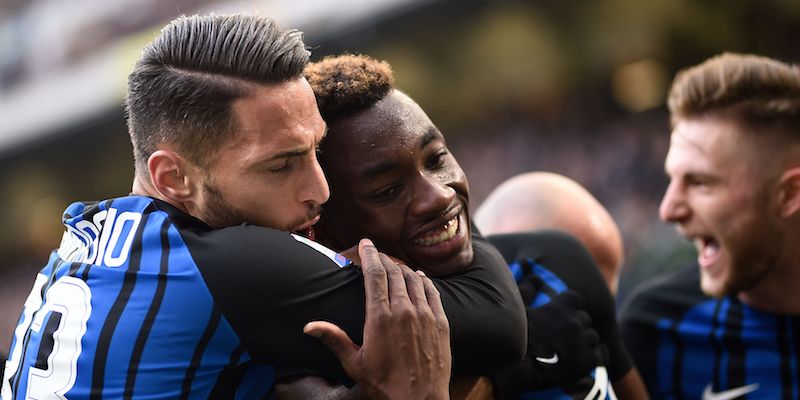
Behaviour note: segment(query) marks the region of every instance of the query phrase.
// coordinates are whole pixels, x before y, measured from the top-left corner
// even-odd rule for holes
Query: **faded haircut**
[[[173,144],[179,153],[195,164],[206,167],[211,164],[215,150],[236,131],[237,125],[231,111],[232,103],[237,99],[248,96],[257,84],[274,84],[300,78],[310,56],[299,31],[282,27],[272,18],[250,15],[211,15],[182,16],[169,23],[151,43],[146,46],[128,79],[128,90],[125,102],[125,109],[137,172],[146,174],[148,157],[163,143]]]

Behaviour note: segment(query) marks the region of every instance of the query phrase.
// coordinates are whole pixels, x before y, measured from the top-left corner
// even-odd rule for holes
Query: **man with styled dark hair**
[[[275,364],[312,368],[344,380],[353,379],[370,397],[446,399],[451,368],[450,325],[455,339],[471,342],[493,339],[481,348],[454,347],[454,354],[469,354],[478,366],[455,362],[458,368],[506,364],[522,357],[525,345],[523,314],[507,307],[495,306],[496,319],[511,328],[498,333],[493,327],[473,326],[468,307],[447,300],[447,317],[434,282],[379,253],[369,240],[362,240],[358,248],[361,270],[345,257],[307,238],[330,191],[315,154],[326,129],[307,81],[300,75],[309,57],[298,32],[281,27],[269,18],[238,15],[181,17],[170,23],[145,50],[130,77],[126,107],[136,163],[132,195],[100,201],[72,203],[62,215],[66,230],[61,243],[37,277],[19,320],[2,381],[2,398],[263,398],[272,388]],[[481,292],[460,282],[435,280],[442,294]],[[481,278],[499,275],[476,270]],[[337,354],[333,354],[314,337],[318,337]]]
[[[320,161],[328,176],[332,192],[317,228],[317,237],[334,248],[348,248],[362,235],[370,237],[389,254],[421,268],[429,275],[445,275],[453,279],[463,279],[460,274],[486,262],[492,262],[503,268],[516,261],[516,254],[531,256],[533,264],[517,265],[525,302],[538,298],[536,306],[527,309],[529,324],[528,354],[523,362],[501,372],[498,368],[489,372],[494,377],[494,394],[501,399],[535,395],[547,398],[584,398],[588,393],[598,398],[614,397],[606,376],[590,373],[605,363],[603,345],[598,346],[598,332],[589,326],[592,321],[586,312],[580,310],[581,296],[560,286],[539,297],[542,282],[522,270],[538,262],[547,265],[554,263],[577,272],[583,293],[588,293],[592,311],[612,322],[596,321],[604,328],[600,338],[612,346],[610,333],[616,334],[613,313],[614,302],[587,252],[574,239],[559,235],[543,235],[532,240],[532,235],[508,236],[502,242],[509,257],[505,261],[471,224],[469,216],[469,191],[466,176],[447,147],[444,137],[417,103],[395,87],[390,66],[367,56],[341,55],[310,64],[305,73],[317,97],[321,114],[328,124],[330,132],[321,146]],[[349,392],[324,379],[283,375],[285,384],[279,386],[280,398],[308,398],[331,395],[348,396]],[[452,398],[492,396],[492,389],[483,379],[471,387],[468,380],[451,387]],[[491,315],[484,312],[492,301],[472,296],[459,301],[473,304],[478,314],[475,324],[495,324]],[[613,379],[631,368],[626,354],[616,358],[619,347],[614,347]],[[530,251],[532,242],[549,243],[557,256],[551,257]],[[521,293],[510,278],[508,285],[492,287],[492,292]],[[479,280],[474,285],[487,286]]]
[[[670,146],[664,166],[670,181],[659,210],[662,220],[676,224],[678,231],[695,244],[698,252],[697,264],[647,285],[632,294],[622,313],[623,337],[641,369],[651,395],[656,398],[753,399],[796,399],[800,385],[797,367],[800,363],[800,296],[793,293],[800,284],[800,168],[800,68],[757,55],[722,54],[676,74],[668,99],[672,125]]]

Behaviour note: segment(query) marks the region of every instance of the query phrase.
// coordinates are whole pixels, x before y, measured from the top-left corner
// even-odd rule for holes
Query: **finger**
[[[356,245],[351,247],[340,252],[338,253],[344,256],[358,265],[362,265],[359,255],[358,251],[359,249],[359,245]]]
[[[359,348],[340,327],[332,323],[321,321],[314,321],[305,325],[303,332],[309,335],[317,338],[337,356],[346,370],[350,370],[349,368],[355,360]]]
[[[387,273],[381,260],[378,252],[373,243],[368,239],[362,239],[359,244],[359,255],[362,261],[361,267],[364,278],[366,302],[366,311],[369,316],[370,310],[376,311],[389,310],[389,298],[387,278]]]
[[[387,275],[389,298],[389,302],[393,307],[397,305],[408,305],[411,301],[407,289],[404,277],[400,266],[383,253],[379,253],[379,256],[385,268]]]
[[[443,320],[447,321],[447,318],[443,308],[439,292],[431,280],[431,279],[424,275],[423,271],[417,271],[418,274],[421,275],[426,297],[428,302],[428,304],[437,320]]]
[[[409,297],[412,303],[419,309],[430,310],[425,293],[425,289],[422,281],[422,277],[406,266],[401,266],[401,268],[405,281]]]
[[[574,314],[576,318],[582,327],[587,328],[591,326],[591,316],[586,311],[582,310],[577,310]]]

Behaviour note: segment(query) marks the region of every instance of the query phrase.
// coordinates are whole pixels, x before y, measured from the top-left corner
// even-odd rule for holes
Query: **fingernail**
[[[373,242],[369,239],[367,238],[363,238],[362,240],[361,238],[360,244],[363,246],[374,246]]]
[[[320,331],[312,330],[311,327],[311,323],[309,323],[304,326],[303,331],[306,334],[316,338],[320,338],[321,337],[321,333]]]
[[[424,272],[425,271],[420,270],[416,270],[416,272],[419,276],[424,277],[426,276]]]

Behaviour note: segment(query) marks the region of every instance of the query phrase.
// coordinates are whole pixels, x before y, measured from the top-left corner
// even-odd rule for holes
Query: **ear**
[[[196,199],[200,193],[198,186],[201,182],[199,169],[185,160],[173,151],[168,149],[161,149],[152,153],[148,160],[148,168],[151,181],[154,187],[164,198],[172,203],[183,204],[196,202]]]
[[[797,215],[800,210],[800,167],[794,167],[784,172],[780,179],[779,186],[779,192],[778,196],[780,217],[787,218]]]

